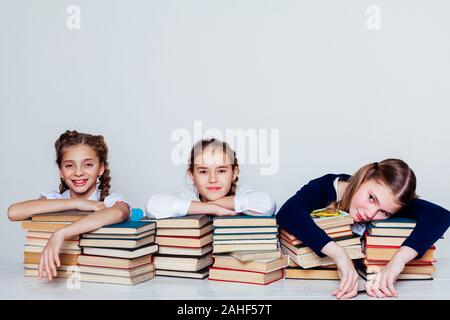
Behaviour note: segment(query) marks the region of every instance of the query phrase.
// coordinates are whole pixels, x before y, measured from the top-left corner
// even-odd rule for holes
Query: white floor
[[[177,300],[190,299],[222,299],[226,300],[241,299],[271,300],[284,299],[336,299],[329,294],[338,285],[338,281],[310,280],[300,280],[284,279],[265,286],[219,282],[215,281],[162,277],[157,277],[144,283],[134,286],[101,284],[81,282],[79,289],[70,289],[67,283],[67,279],[56,279],[51,282],[23,276],[23,265],[19,263],[9,263],[1,262],[0,267],[0,299],[47,299],[51,300],[66,299],[173,299]],[[436,264],[437,270],[434,281],[401,281],[397,283],[399,294],[399,299],[450,299],[450,259],[442,259]],[[355,299],[374,299],[361,292]]]

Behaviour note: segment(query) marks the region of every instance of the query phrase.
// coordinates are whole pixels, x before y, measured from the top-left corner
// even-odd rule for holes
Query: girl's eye
[[[223,170],[219,170],[219,173],[226,173],[226,170],[222,169]]]
[[[208,172],[206,170],[202,170],[198,172],[201,174],[205,174]]]
[[[92,167],[94,165],[90,163],[89,163],[85,165],[88,167]]]
[[[71,165],[66,165],[65,168],[71,168],[73,166]]]
[[[369,200],[372,202],[375,200],[373,196],[371,195],[369,195]]]

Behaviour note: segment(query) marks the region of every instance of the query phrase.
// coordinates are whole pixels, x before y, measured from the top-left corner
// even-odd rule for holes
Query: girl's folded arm
[[[235,195],[234,200],[234,210],[237,212],[243,212],[249,215],[266,216],[271,216],[275,214],[276,208],[276,204],[270,195],[266,192],[261,192],[250,189],[243,192],[239,192]]]
[[[323,247],[333,240],[319,227],[316,224],[310,216],[311,211],[321,208],[326,207],[327,203],[324,203],[320,194],[316,194],[320,191],[320,186],[317,181],[313,180],[304,186],[281,207],[276,216],[279,226],[287,231],[303,242],[307,246],[311,248],[319,257],[324,257],[325,255],[322,251]]]
[[[146,215],[150,218],[157,218],[155,219],[183,216],[187,214],[191,205],[192,200],[186,199],[175,195],[169,194],[154,194],[147,203],[146,208]]]
[[[414,199],[411,203],[395,215],[411,218],[416,220],[416,225],[413,231],[407,239],[403,242],[402,246],[407,246],[415,250],[418,254],[416,258],[420,258],[440,237],[442,237],[450,225],[450,212],[447,210],[435,204],[422,199]]]
[[[30,200],[17,203],[11,205],[8,209],[8,218],[12,221],[25,220],[34,214],[55,212],[74,209],[77,209],[77,203],[76,199],[47,199],[43,198],[43,199]]]

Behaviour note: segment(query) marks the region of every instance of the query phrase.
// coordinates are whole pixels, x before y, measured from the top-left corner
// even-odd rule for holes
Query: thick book
[[[50,232],[52,233],[57,230],[67,226],[68,225],[72,223],[73,222],[41,222],[29,220],[26,220],[21,222],[21,228],[24,230],[31,231]]]
[[[322,258],[313,252],[301,255],[297,255],[291,250],[287,247],[281,243],[282,250],[285,255],[289,255],[294,262],[302,268],[307,269],[315,267],[324,266],[335,264],[332,258],[328,257],[324,257]],[[344,247],[343,248],[347,254],[352,260],[357,259],[364,258],[364,255],[361,250],[361,245],[352,246]]]
[[[274,271],[283,268],[287,267],[289,264],[289,256],[282,256],[274,259],[270,259],[247,261],[241,261],[235,258],[230,255],[213,255],[214,261],[213,267],[234,269],[252,271],[262,272],[266,273]]]
[[[133,259],[115,258],[98,256],[86,255],[78,255],[77,261],[78,265],[90,266],[99,267],[104,267],[122,269],[131,269],[148,264],[152,263],[152,254],[147,255]]]
[[[254,239],[262,240],[277,239],[278,235],[277,233],[256,233],[254,234],[214,234],[213,237],[213,241],[222,240],[256,240]]]
[[[364,241],[366,245],[385,246],[401,246],[406,239],[406,237],[397,237],[379,236],[375,236],[369,235],[367,231],[364,236]]]
[[[160,219],[156,220],[157,228],[182,228],[193,229],[191,228],[199,229],[201,228],[210,222],[210,217],[207,215],[187,215],[185,216]]]
[[[154,255],[154,263],[157,269],[169,270],[182,271],[188,271],[193,272],[198,271],[212,265],[213,259],[211,254],[206,254],[205,256],[197,257],[178,256],[166,255]]]
[[[107,235],[112,234],[135,235],[137,235],[147,231],[155,229],[155,223],[150,221],[126,221],[121,223],[120,223],[102,227],[98,229],[88,233],[89,234],[103,234]]]
[[[207,267],[203,269],[195,272],[180,271],[172,270],[168,270],[156,269],[156,275],[158,276],[177,277],[182,278],[201,279],[205,279],[209,274],[209,267]]]
[[[397,280],[432,280],[434,275],[430,274],[408,273],[403,273],[403,272],[398,275]],[[366,267],[362,263],[358,262],[356,266],[356,269],[358,273],[364,280],[369,281],[379,276],[377,273],[367,273]]]
[[[247,227],[251,226],[256,227],[270,227],[277,226],[277,223],[275,217],[252,216],[244,215],[238,215],[234,216],[230,216],[214,217],[213,222],[214,227]]]
[[[155,229],[154,229],[142,233],[133,235],[127,234],[92,234],[86,233],[82,235],[83,240],[84,239],[102,239],[106,238],[113,239],[134,240],[139,240],[146,237],[155,235]]]
[[[115,284],[134,285],[153,279],[155,275],[155,272],[151,272],[143,274],[133,277],[124,277],[105,275],[98,274],[82,273],[80,275],[80,280],[86,282],[108,283]]]
[[[230,252],[229,255],[241,261],[250,261],[255,260],[274,259],[279,258],[283,255],[282,254],[281,250],[277,249],[278,250],[262,251],[242,251]]]
[[[144,265],[138,266],[134,268],[128,269],[124,269],[112,268],[96,266],[88,266],[80,265],[78,270],[82,273],[85,273],[101,275],[105,275],[122,277],[133,278],[140,275],[151,272],[155,271],[155,266],[152,262]]]
[[[287,247],[297,255],[308,254],[313,252],[313,250],[305,245],[304,244],[296,245],[282,237],[281,239],[280,237],[280,243]],[[350,236],[338,239],[335,240],[335,243],[341,247],[352,246],[357,245],[361,245],[361,239],[359,236],[353,235],[351,236]]]
[[[382,236],[401,237],[405,238],[409,236],[412,233],[413,229],[409,228],[385,228],[377,227],[375,228],[370,225],[367,228],[367,232],[369,235],[376,236]]]
[[[77,264],[77,258],[79,254],[60,254],[59,257],[62,266],[72,266]],[[38,264],[40,263],[41,253],[39,252],[24,252],[24,264]]]
[[[380,246],[366,245],[364,249],[367,260],[391,260],[401,246]],[[428,249],[420,259],[422,261],[427,261],[431,262],[435,261],[434,257],[436,249],[434,245]]]
[[[381,220],[376,220],[371,222],[370,224],[372,227],[379,228],[377,227],[384,228],[408,228],[413,229],[416,225],[416,221],[412,219],[408,218],[398,217],[390,217],[392,218]]]
[[[229,235],[240,234],[238,235],[247,234],[267,234],[278,233],[278,226],[266,227],[251,226],[245,227],[241,227],[237,226],[235,227],[214,227],[214,235],[218,235],[221,234],[225,235]]]
[[[254,251],[261,250],[259,251],[277,250],[279,246],[275,243],[270,243],[268,244],[217,244],[213,244],[213,252],[216,253],[234,252],[237,251]]]
[[[29,245],[25,245],[25,247],[24,252],[29,253],[42,253],[45,248],[44,246]],[[59,253],[62,254],[80,254],[81,252],[81,248],[73,249],[68,249],[62,248]]]
[[[283,269],[279,269],[272,272],[267,273],[251,271],[240,270],[234,269],[221,268],[211,267],[209,271],[209,280],[229,282],[234,282],[252,284],[267,285],[283,278],[284,277],[284,273]]]
[[[410,265],[405,265],[405,267],[402,272],[404,274],[431,274],[435,272],[436,272],[436,268],[431,264],[427,265],[416,265],[418,266]],[[384,264],[363,264],[362,268],[363,268],[365,272],[369,274],[373,273],[377,273],[381,271],[387,264],[388,263]]]
[[[25,245],[29,246],[33,246],[44,247],[48,244],[48,239],[36,238],[30,237],[26,237],[26,240]],[[65,240],[61,246],[61,250],[65,251],[70,250],[75,250],[79,251],[80,249],[79,245],[79,241],[75,240]]]
[[[213,244],[215,245],[219,245],[224,244],[224,245],[241,244],[277,244],[278,242],[278,238],[274,238],[272,239],[248,239],[228,240],[214,240]]]
[[[68,210],[66,211],[62,211],[58,212],[48,213],[35,214],[31,216],[31,220],[33,221],[48,222],[74,222],[79,220],[83,218],[89,214],[93,212],[91,211]]]
[[[26,237],[40,239],[50,239],[53,234],[53,232],[49,232],[33,231],[27,231],[26,233]],[[79,235],[75,236],[74,236],[68,239],[65,240],[67,241],[77,241],[81,238],[80,237]]]
[[[92,247],[115,248],[128,248],[132,249],[141,247],[155,242],[155,238],[154,235],[151,235],[138,240],[120,239],[111,239],[107,238],[101,239],[80,239],[80,247]]]
[[[211,222],[201,228],[158,228],[156,232],[157,237],[158,236],[179,236],[196,237],[200,237],[211,232],[213,230],[213,226]]]
[[[57,270],[57,274],[56,277],[52,274],[53,279],[54,278],[68,278],[75,273],[73,271],[63,270]],[[39,271],[38,269],[30,268],[25,268],[24,271],[24,276],[29,277],[38,277]],[[46,271],[43,271],[43,274],[42,274],[44,278],[47,278],[47,274]]]
[[[285,279],[300,279],[307,280],[311,279],[316,280],[340,280],[339,274],[337,269],[319,268],[304,269],[302,268],[285,268]]]
[[[332,211],[328,211],[324,209],[319,209],[311,212],[310,215],[314,222],[318,226],[322,229],[334,228],[342,226],[349,225],[353,224],[354,222],[350,214],[341,210]]]
[[[162,246],[177,246],[184,247],[199,248],[207,245],[213,242],[211,233],[199,237],[195,237],[175,236],[156,236],[155,242]]]
[[[88,255],[94,255],[110,257],[125,258],[131,259],[140,257],[146,255],[152,254],[159,250],[157,244],[152,244],[136,249],[117,249],[107,248],[87,247],[83,248],[83,254]]]
[[[174,255],[197,256],[202,256],[206,254],[207,253],[212,252],[213,248],[211,244],[205,245],[207,246],[197,248],[183,247],[167,246],[163,246],[159,245],[159,249],[158,252],[159,254]]]

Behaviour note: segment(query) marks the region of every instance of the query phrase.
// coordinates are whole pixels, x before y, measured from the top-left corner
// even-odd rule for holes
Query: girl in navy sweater
[[[332,258],[337,266],[341,280],[339,288],[331,293],[339,299],[357,296],[358,275],[351,260],[343,249],[336,244],[325,232],[316,225],[310,216],[310,212],[318,208],[338,209],[348,212],[356,223],[352,226],[353,232],[362,235],[367,221],[386,219],[391,216],[412,218],[416,220],[416,226],[411,234],[404,242],[390,262],[384,267],[376,281],[367,282],[365,288],[368,295],[375,297],[396,297],[397,293],[394,286],[395,281],[408,262],[415,258],[420,258],[430,246],[436,242],[445,232],[450,224],[450,215],[449,211],[437,205],[418,198],[415,192],[416,186],[416,178],[414,173],[404,161],[396,159],[386,159],[386,160],[369,164],[362,167],[352,176],[344,174],[329,174],[311,181],[303,187],[282,206],[277,214],[278,224],[301,240],[315,252],[320,257],[328,256]]]

